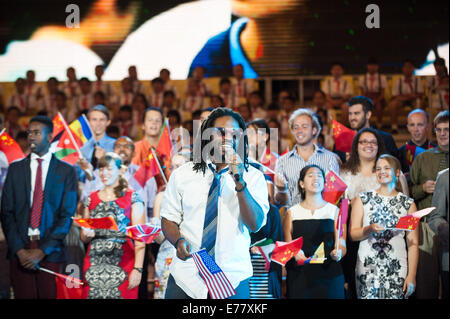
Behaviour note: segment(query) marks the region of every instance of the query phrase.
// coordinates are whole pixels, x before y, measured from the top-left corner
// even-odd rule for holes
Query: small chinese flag
[[[8,163],[9,164],[14,161],[25,157],[22,150],[17,142],[10,136],[5,132],[7,131],[3,131],[0,135],[0,151],[4,153],[7,159]]]
[[[354,131],[348,128],[342,124],[334,120],[332,120],[332,127],[336,150],[337,150],[348,153],[351,151],[351,148],[353,140],[356,134],[356,131]]]
[[[347,186],[343,180],[331,169],[326,175],[325,179],[325,183],[323,193],[323,199],[331,204],[336,205],[341,197],[344,193],[347,188]]]
[[[112,216],[108,216],[107,217],[97,218],[75,219],[74,220],[77,224],[83,227],[90,229],[107,229],[112,230],[119,231],[117,224]]]
[[[429,208],[423,209],[419,211],[417,211],[409,215],[400,218],[395,228],[395,229],[406,230],[410,231],[415,230],[420,220],[423,216],[428,215],[431,211],[435,209],[435,207],[431,207]]]
[[[144,188],[147,181],[151,178],[159,174],[160,170],[155,158],[152,153],[150,153],[147,158],[141,165],[137,171],[135,172],[134,177],[139,184]]]
[[[166,157],[171,158],[172,150],[172,142],[168,124],[167,125],[167,120],[163,125],[156,150],[157,154],[163,158],[164,160]]]
[[[397,229],[406,230],[410,230],[410,231],[414,230],[417,226],[420,220],[419,218],[415,218],[415,217],[411,215],[406,215],[408,216],[401,217],[398,222],[395,228]]]
[[[275,243],[275,247],[272,253],[271,260],[283,266],[293,257],[300,251],[303,243],[303,237],[300,237],[290,242],[282,242],[278,241]]]
[[[65,129],[64,126],[63,121],[64,121],[63,117],[62,119],[59,113],[53,118],[52,123],[53,121],[53,132],[52,139],[53,139],[60,133]]]

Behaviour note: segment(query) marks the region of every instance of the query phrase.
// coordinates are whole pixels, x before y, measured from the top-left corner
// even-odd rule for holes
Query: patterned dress
[[[91,218],[99,218],[109,216],[114,217],[120,232],[102,229],[95,230],[95,236],[91,241],[88,247],[85,257],[83,271],[85,279],[82,298],[91,299],[137,299],[138,293],[138,287],[131,290],[128,289],[128,277],[134,266],[134,246],[132,240],[125,235],[125,228],[131,224],[131,205],[137,202],[142,202],[137,193],[129,189],[123,197],[118,198],[114,201],[102,201],[98,195],[98,191],[92,193],[86,200],[84,205],[89,208]]]
[[[361,241],[358,251],[358,256],[356,266],[356,286],[358,299],[399,299],[403,298],[403,285],[408,272],[407,255],[407,249],[405,239],[406,231],[387,230],[378,234],[373,233],[366,239]],[[364,212],[363,223],[364,227],[374,223],[378,224],[386,228],[395,227],[400,217],[406,216],[409,209],[414,200],[400,192],[394,197],[383,196],[373,191],[361,193],[360,195],[363,205]]]

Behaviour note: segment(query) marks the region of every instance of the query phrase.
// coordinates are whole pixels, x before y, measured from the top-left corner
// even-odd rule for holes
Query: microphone
[[[236,154],[236,144],[234,140],[231,140],[227,139],[223,142],[222,146],[225,148],[226,155],[228,154],[230,157],[230,154]],[[232,175],[234,176],[235,181],[239,181],[240,177],[240,174],[236,173]],[[230,164],[232,164],[231,162]],[[229,157],[228,158],[229,160]]]

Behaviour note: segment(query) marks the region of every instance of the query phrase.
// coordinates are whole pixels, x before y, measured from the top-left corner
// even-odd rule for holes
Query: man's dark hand
[[[184,239],[182,239],[178,241],[176,249],[177,249],[177,257],[184,261],[192,256],[191,255],[190,253],[191,251],[191,246],[189,242]]]

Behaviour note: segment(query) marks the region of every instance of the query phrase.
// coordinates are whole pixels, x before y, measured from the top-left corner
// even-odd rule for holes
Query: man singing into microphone
[[[171,176],[164,195],[161,208],[162,228],[165,236],[177,250],[176,256],[171,264],[165,299],[184,299],[188,298],[205,299],[209,297],[207,288],[196,268],[190,254],[204,248],[212,257],[225,274],[235,290],[237,294],[229,298],[242,299],[249,299],[249,279],[252,275],[252,266],[249,252],[250,240],[250,232],[257,232],[265,223],[269,207],[267,186],[263,174],[258,170],[248,164],[247,153],[248,145],[244,121],[240,115],[227,108],[216,108],[203,123],[194,145],[194,161],[185,164],[174,171]]]

